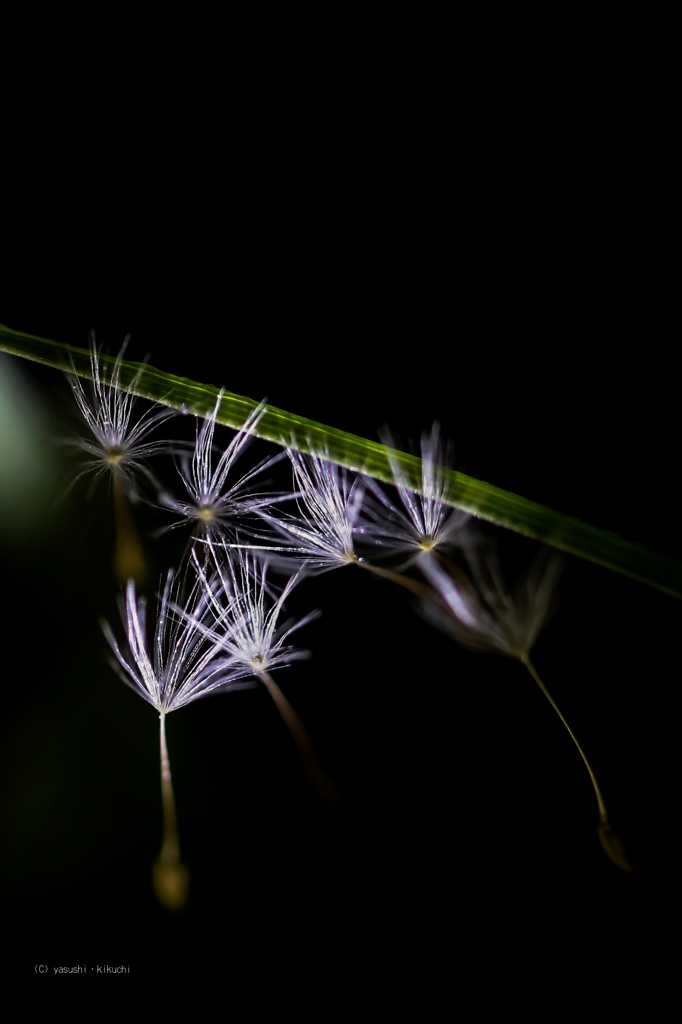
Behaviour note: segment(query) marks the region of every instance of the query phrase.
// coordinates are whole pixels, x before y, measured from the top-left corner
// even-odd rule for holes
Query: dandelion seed
[[[137,479],[141,475],[155,485],[155,479],[145,462],[150,456],[172,451],[172,447],[166,440],[150,441],[146,438],[156,426],[175,414],[171,410],[151,407],[133,422],[132,417],[135,396],[120,387],[121,366],[128,339],[124,343],[115,362],[109,383],[103,383],[100,362],[100,351],[96,346],[93,334],[90,344],[91,382],[88,390],[77,375],[66,374],[77,404],[91,434],[90,438],[65,439],[65,443],[75,446],[88,456],[86,464],[75,477],[71,487],[85,474],[109,475],[113,482],[116,535],[114,567],[117,578],[123,583],[130,577],[142,583],[146,577],[146,567],[142,546],[127,502],[140,500]],[[130,386],[135,386],[143,372],[140,368]]]
[[[214,467],[214,433],[218,414],[223,395],[221,390],[214,408],[197,429],[196,445],[192,456],[181,455],[178,467],[181,479],[188,496],[189,501],[179,500],[165,492],[160,495],[162,505],[182,517],[168,529],[173,529],[190,523],[199,528],[198,539],[220,546],[237,540],[237,522],[269,505],[285,496],[252,492],[249,488],[256,477],[286,456],[283,452],[264,459],[254,468],[232,483],[228,483],[228,478],[237,460],[252,439],[252,434],[264,412],[264,403],[252,411],[242,427],[222,453]]]
[[[480,550],[469,552],[468,561],[472,578],[452,562],[446,565],[433,559],[426,561],[423,566],[426,576],[443,601],[442,607],[431,601],[424,604],[425,615],[433,623],[452,635],[461,644],[473,650],[502,654],[520,661],[529,673],[564,725],[577,749],[589,774],[598,804],[599,814],[598,835],[603,848],[615,865],[627,872],[633,871],[619,836],[610,823],[602,794],[591,766],[578,740],[538,673],[531,659],[531,652],[553,609],[555,586],[564,563],[558,555],[542,552],[512,595],[506,587],[496,552],[488,548],[486,555]]]
[[[121,616],[126,629],[127,649],[121,648],[108,622],[101,623],[115,658],[115,667],[123,681],[159,712],[160,722],[161,778],[164,818],[163,846],[153,872],[155,890],[161,902],[171,909],[180,909],[186,903],[189,877],[180,855],[175,806],[166,739],[165,715],[209,694],[254,685],[234,671],[221,646],[212,642],[209,633],[199,625],[208,611],[202,588],[195,584],[183,615],[176,614],[174,598],[177,590],[173,574],[169,571],[160,599],[151,654],[146,633],[146,600],[136,595],[134,581],[129,581],[121,608]]]
[[[116,658],[119,672],[126,683],[163,715],[178,709],[193,701],[216,691],[232,688],[236,682],[222,648],[210,639],[209,631],[202,627],[209,612],[209,605],[203,588],[196,581],[183,609],[177,603],[178,586],[172,570],[168,574],[160,596],[152,650],[150,655],[146,635],[146,598],[137,596],[134,582],[129,580],[121,610],[121,616],[126,628],[128,650],[123,653],[109,624],[103,621],[103,630]]]
[[[287,641],[292,634],[314,619],[320,613],[312,612],[300,619],[278,625],[285,601],[301,578],[301,571],[289,579],[278,598],[273,600],[267,581],[267,567],[257,562],[246,552],[239,562],[230,561],[225,565],[217,564],[214,573],[210,578],[193,551],[193,557],[212,621],[208,624],[195,620],[194,625],[208,636],[211,643],[224,650],[235,678],[253,678],[265,685],[297,745],[304,769],[318,794],[328,800],[336,798],[336,790],[319,762],[309,735],[300,718],[271,676],[272,671],[309,656],[309,652],[292,647]]]
[[[151,456],[172,451],[174,447],[164,440],[148,441],[148,436],[159,424],[174,415],[174,410],[152,407],[133,421],[132,414],[137,398],[128,390],[123,390],[120,385],[122,362],[129,338],[125,341],[114,364],[109,383],[104,383],[99,350],[92,335],[90,343],[90,357],[92,380],[88,389],[75,373],[66,375],[79,408],[92,437],[66,440],[89,456],[87,463],[71,484],[90,472],[96,475],[109,474],[131,500],[136,501],[139,497],[137,478],[141,475],[156,486],[156,480],[145,462]],[[135,376],[129,387],[135,387],[144,372],[143,366]]]
[[[321,572],[358,562],[358,556],[355,551],[353,537],[362,502],[364,487],[357,477],[352,480],[349,472],[319,455],[305,455],[293,450],[288,451],[293,467],[298,515],[288,514],[274,515],[261,511],[260,516],[287,544],[278,546],[274,544],[264,549],[271,554],[281,552],[294,563],[304,566],[306,571]]]
[[[447,613],[432,602],[428,607],[428,615],[437,624],[443,626],[460,644],[471,649],[501,654],[520,660],[529,656],[555,605],[555,587],[563,567],[563,561],[560,556],[542,550],[512,595],[505,584],[496,550],[492,547],[470,548],[466,552],[471,578],[455,563],[435,558],[425,559],[421,567],[430,584],[439,594],[447,608]]]
[[[399,508],[373,479],[367,478],[366,483],[369,493],[363,507],[363,534],[392,553],[408,555],[408,565],[420,556],[448,549],[461,540],[463,531],[470,518],[468,514],[448,504],[449,486],[445,470],[452,461],[451,446],[441,443],[439,425],[435,423],[430,435],[423,434],[421,448],[421,493],[417,493],[410,487],[391,435],[385,432],[382,440],[389,448],[388,457],[393,477],[403,508]]]
[[[300,572],[289,579],[274,603],[267,585],[267,567],[257,562],[246,551],[240,560],[230,560],[224,564],[217,563],[211,577],[193,552],[193,558],[198,578],[202,585],[202,606],[207,610],[201,619],[192,615],[193,625],[217,647],[221,646],[234,668],[237,664],[245,674],[277,668],[296,660],[309,657],[309,653],[285,644],[288,637],[320,614],[314,611],[297,621],[279,625],[279,619],[287,599],[301,578]]]

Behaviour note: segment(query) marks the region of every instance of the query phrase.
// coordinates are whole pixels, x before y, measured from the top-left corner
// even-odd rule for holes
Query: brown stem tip
[[[182,910],[187,904],[189,892],[189,872],[186,866],[177,859],[164,857],[163,852],[153,865],[153,882],[154,890],[159,901],[166,909],[173,911]]]
[[[603,849],[611,861],[621,870],[628,873],[632,873],[634,868],[627,855],[620,835],[607,820],[599,824],[597,828],[599,839]]]

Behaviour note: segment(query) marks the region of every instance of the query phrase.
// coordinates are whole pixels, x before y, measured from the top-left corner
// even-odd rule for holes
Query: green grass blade
[[[682,599],[682,563],[613,534],[461,473],[447,470],[446,477],[450,485],[448,503],[489,521],[639,580]],[[392,476],[387,447],[267,405],[254,433],[263,439],[303,451],[323,453],[331,461],[390,484]],[[215,407],[219,389],[175,376],[141,363],[121,362],[119,374],[119,385],[138,395],[186,412],[203,416]],[[90,353],[86,350],[25,334],[0,325],[0,350],[24,357],[86,377],[91,377]],[[259,403],[248,398],[224,392],[217,421],[238,429]],[[392,457],[400,461],[406,481],[418,493],[421,485],[421,460],[402,452],[392,452]],[[100,361],[102,378],[105,382],[115,363],[114,357],[102,355]]]

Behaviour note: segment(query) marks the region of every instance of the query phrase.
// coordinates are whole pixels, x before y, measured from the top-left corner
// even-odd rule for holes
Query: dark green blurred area
[[[53,440],[50,435],[50,427],[41,405],[39,392],[32,383],[23,361],[2,353],[0,357],[0,530],[7,542],[18,541],[28,543],[46,532],[52,519],[56,485],[54,460],[52,456]]]

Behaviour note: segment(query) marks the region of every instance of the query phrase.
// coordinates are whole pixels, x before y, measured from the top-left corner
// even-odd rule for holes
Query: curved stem
[[[559,708],[549,693],[527,654],[523,654],[520,659],[531,675],[561,720],[575,744],[586,767],[590,776],[598,803],[600,820],[602,826],[609,824],[607,811],[594,773],[578,741]]]
[[[358,559],[354,564],[384,578],[388,579],[409,590],[421,598],[429,600],[433,600],[434,594],[433,589],[405,575],[399,574],[364,561]]]
[[[336,800],[338,792],[334,784],[330,779],[319,761],[309,734],[300,718],[290,703],[267,671],[262,671],[257,674],[268,690],[296,744],[305,770],[311,783],[320,796],[327,801]]]

